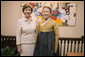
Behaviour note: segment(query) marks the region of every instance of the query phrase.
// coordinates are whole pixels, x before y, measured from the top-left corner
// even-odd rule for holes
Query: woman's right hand
[[[19,43],[17,46],[17,50],[20,54],[22,50],[21,49],[21,45]]]

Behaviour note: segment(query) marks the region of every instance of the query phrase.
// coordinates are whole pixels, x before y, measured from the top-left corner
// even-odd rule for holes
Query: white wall
[[[21,12],[20,3],[26,2],[28,1],[1,1],[1,34],[4,35],[11,35],[15,36],[16,34],[16,30],[17,20],[21,18]],[[65,26],[59,27],[60,31],[59,30],[60,37],[81,37],[81,35],[84,35],[84,2],[82,1],[74,1],[75,3],[77,3],[77,13],[76,22],[76,26],[72,27],[65,27],[67,26],[63,27]],[[58,1],[59,2],[73,2],[73,1]]]
[[[18,1],[12,2],[14,1],[1,1],[1,34],[4,35],[15,35],[16,29],[16,25],[17,21],[20,17],[20,5],[19,7],[20,3]]]

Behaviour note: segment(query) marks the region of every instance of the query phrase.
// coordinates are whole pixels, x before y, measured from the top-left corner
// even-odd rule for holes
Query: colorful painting
[[[75,26],[76,16],[76,3],[64,3],[50,2],[42,2],[44,3],[38,2],[39,3],[35,2],[26,3],[29,5],[33,8],[33,14],[32,12],[33,19],[34,17],[36,21],[39,22],[42,18],[42,9],[44,6],[48,6],[52,9],[51,18],[57,22],[59,26]],[[21,7],[25,4],[21,4],[22,6]]]

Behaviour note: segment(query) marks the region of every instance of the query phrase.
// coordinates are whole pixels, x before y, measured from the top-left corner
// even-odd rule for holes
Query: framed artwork
[[[52,9],[51,18],[57,22],[59,26],[75,26],[76,24],[76,10],[77,4],[76,3],[72,3],[66,2],[68,3],[64,2],[59,3],[55,1],[56,2],[44,2],[40,1],[42,2],[31,2],[27,3],[29,2],[26,3],[21,3],[21,8],[22,8],[24,4],[26,4],[30,5],[33,9],[32,17],[38,22],[42,19],[42,8],[45,6],[47,6],[51,8]],[[22,15],[23,17],[23,12]]]

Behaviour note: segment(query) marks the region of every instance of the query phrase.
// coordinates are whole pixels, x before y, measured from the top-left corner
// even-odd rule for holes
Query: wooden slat
[[[61,55],[61,40],[59,40],[59,55]]]
[[[3,38],[16,38],[16,36],[0,36]]]
[[[74,45],[75,45],[73,40],[72,47],[72,52],[74,52]]]
[[[84,53],[67,53],[67,56],[84,56]]]
[[[82,48],[82,53],[84,53],[84,43],[83,41]]]
[[[69,46],[68,51],[70,54],[71,46],[71,41],[69,41]]]
[[[78,41],[76,41],[76,47],[75,52],[77,52],[78,48]]]
[[[65,47],[65,55],[66,57],[67,50],[68,40],[66,40]]]
[[[64,37],[60,37],[59,40],[82,40],[84,38],[80,37],[82,38],[70,38]]]
[[[62,40],[62,45],[61,56],[63,56],[64,48],[64,40]]]
[[[81,53],[81,44],[82,42],[80,40],[79,47],[79,53]]]

